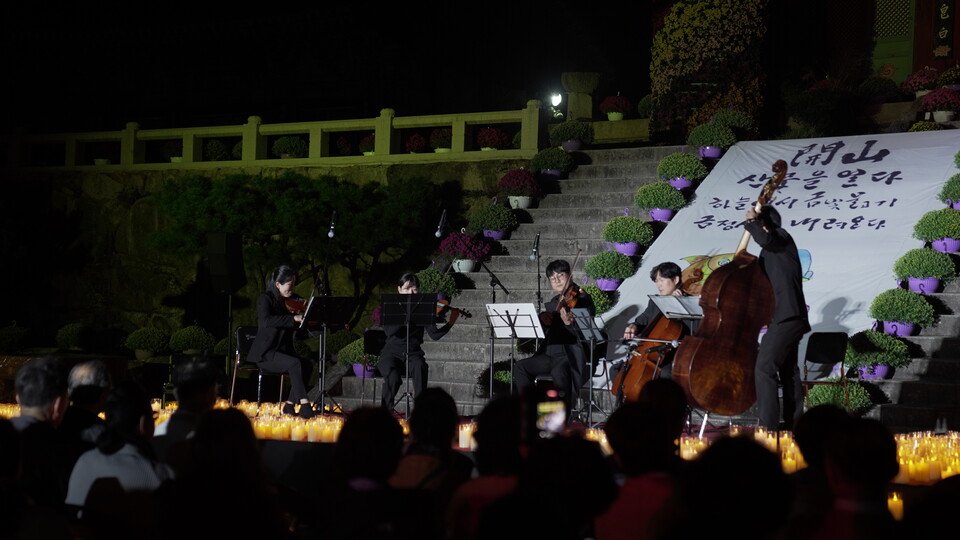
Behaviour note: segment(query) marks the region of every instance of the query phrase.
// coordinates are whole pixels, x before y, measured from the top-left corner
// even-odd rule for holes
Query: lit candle
[[[892,492],[888,497],[888,508],[892,516],[898,521],[903,518],[903,501],[899,492]]]
[[[473,424],[460,424],[458,446],[462,449],[466,449],[470,447],[470,443],[472,438],[473,428]]]
[[[783,468],[785,473],[790,474],[796,472],[797,468],[797,461],[792,457],[785,457],[782,462]]]
[[[306,440],[307,436],[307,430],[306,423],[301,419],[297,419],[291,426],[290,439],[294,441],[302,441]]]

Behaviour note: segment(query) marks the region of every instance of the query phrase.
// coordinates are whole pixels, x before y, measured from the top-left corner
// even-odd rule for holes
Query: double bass
[[[721,415],[730,416],[742,413],[756,401],[754,374],[760,330],[772,319],[775,305],[773,289],[761,266],[757,257],[745,251],[750,239],[750,233],[745,231],[733,259],[729,263],[714,270],[705,281],[700,292],[700,305],[703,310],[703,317],[695,334],[684,339],[675,352],[672,376],[684,389],[690,406]],[[769,203],[786,175],[787,167],[785,160],[777,160],[773,165],[774,176],[764,185],[755,205],[755,211],[759,212],[763,205]]]

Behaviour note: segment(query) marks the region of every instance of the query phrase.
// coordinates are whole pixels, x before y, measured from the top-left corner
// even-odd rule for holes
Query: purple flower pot
[[[947,198],[944,202],[948,208],[952,208],[955,209],[960,210],[960,201],[953,201]]]
[[[661,222],[670,221],[675,213],[673,209],[669,209],[654,208],[649,210],[649,214],[652,220]]]
[[[692,185],[692,181],[685,177],[681,176],[669,180],[669,184],[676,189],[681,190],[688,188]]]
[[[618,243],[614,242],[613,245],[614,250],[618,252],[628,256],[632,256],[636,255],[639,249],[639,244],[635,242],[622,243]]]
[[[916,329],[916,324],[899,321],[883,321],[883,331],[889,335],[904,337],[913,335]]]
[[[960,250],[960,240],[951,238],[943,238],[936,240],[931,241],[932,248],[944,253],[954,253]]]
[[[570,140],[561,142],[561,147],[567,152],[572,152],[579,151],[582,146],[582,142],[578,140]]]
[[[861,379],[869,380],[886,379],[890,374],[890,366],[883,364],[878,364],[880,365],[862,366],[858,367],[858,372]]]
[[[559,179],[563,177],[563,172],[559,170],[555,169],[541,169],[541,174],[547,177],[550,177],[555,179]]]
[[[371,378],[375,376],[376,370],[376,366],[366,366],[363,364],[355,363],[351,365],[355,376],[361,378]]]
[[[915,293],[919,293],[923,294],[928,293],[935,293],[939,288],[942,281],[938,278],[931,277],[923,278],[909,277],[907,278],[909,290]]]
[[[596,285],[600,290],[607,291],[613,291],[617,289],[623,281],[623,279],[609,278],[605,278],[598,277],[596,280]]]
[[[716,159],[721,157],[723,153],[723,149],[719,147],[711,146],[702,146],[698,148],[698,156],[702,158]]]
[[[506,235],[506,230],[489,230],[483,229],[483,235],[488,238],[494,241],[500,241],[504,239]]]

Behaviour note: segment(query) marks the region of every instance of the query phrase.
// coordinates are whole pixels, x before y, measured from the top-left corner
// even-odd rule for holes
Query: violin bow
[[[763,206],[770,203],[773,199],[777,190],[783,182],[787,171],[787,165],[785,161],[781,159],[776,161],[773,165],[772,169],[775,174],[765,184],[762,188],[754,208],[755,212],[759,213]],[[735,253],[739,253],[745,250],[751,237],[749,231],[744,231],[743,235],[737,248]]]

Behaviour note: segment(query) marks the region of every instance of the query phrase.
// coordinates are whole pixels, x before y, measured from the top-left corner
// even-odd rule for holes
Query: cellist
[[[763,205],[758,213],[752,208],[747,211],[745,228],[762,249],[758,260],[773,289],[775,301],[774,314],[761,341],[758,351],[754,375],[760,425],[769,430],[780,429],[780,406],[778,398],[778,379],[783,388],[783,429],[790,430],[803,412],[803,393],[798,365],[798,346],[804,334],[811,330],[802,285],[802,269],[796,245],[790,234],[781,227],[781,217],[778,211],[769,205]]]
[[[587,309],[591,316],[595,315],[595,307],[591,296],[585,292],[572,280],[570,264],[565,260],[554,260],[547,265],[545,272],[552,290],[557,294],[549,301],[544,304],[545,309],[540,318],[545,327],[546,337],[537,353],[516,363],[513,370],[513,381],[519,391],[530,391],[537,376],[549,374],[565,405],[568,418],[576,402],[580,387],[585,383],[590,374],[587,366],[590,358],[589,344],[583,342],[583,337],[571,311],[573,307]]]
[[[677,264],[668,261],[655,266],[650,272],[650,278],[654,283],[660,296],[687,296],[681,285],[681,269]],[[624,328],[623,340],[632,340],[641,336],[637,335],[661,315],[660,309],[653,301],[649,300],[646,309],[631,323]],[[671,356],[664,357],[664,362],[661,366],[660,377],[668,379],[671,375]],[[682,319],[682,323],[686,326],[686,333],[693,334],[696,330],[699,319]]]

